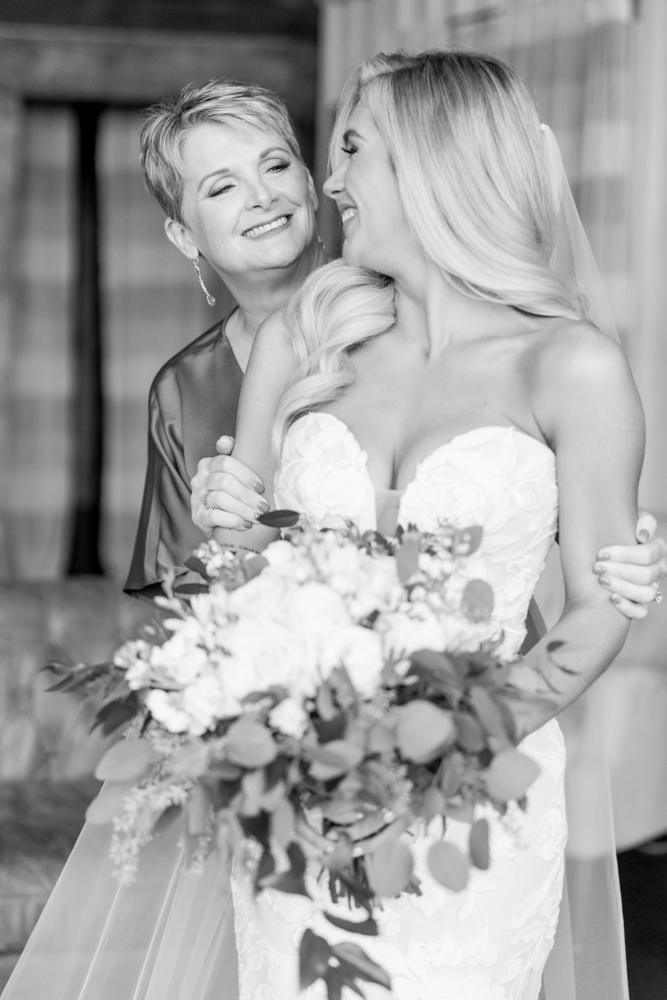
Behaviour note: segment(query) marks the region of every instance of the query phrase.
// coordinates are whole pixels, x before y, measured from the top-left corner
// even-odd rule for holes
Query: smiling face
[[[344,236],[343,257],[348,264],[363,267],[394,277],[414,251],[414,242],[400,197],[397,180],[387,147],[366,104],[361,100],[350,115],[343,134],[343,159],[324,185],[324,193],[336,201],[342,218]]]
[[[312,181],[304,164],[291,152],[288,143],[277,133],[256,130],[242,133],[229,125],[215,122],[198,125],[187,136],[180,151],[185,170],[182,201],[181,250],[194,259],[200,252],[223,277],[290,265],[298,259],[315,238],[315,212],[317,201]]]

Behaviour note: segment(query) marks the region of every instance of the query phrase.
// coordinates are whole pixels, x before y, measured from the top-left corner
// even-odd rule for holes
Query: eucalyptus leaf
[[[402,541],[395,554],[396,567],[400,581],[405,585],[412,576],[417,572],[419,564],[420,536],[415,533],[406,533],[403,537]]]
[[[442,709],[428,701],[417,699],[399,707],[396,711],[397,722],[396,739],[400,751],[404,757],[417,763],[425,763],[434,758],[441,749],[453,742],[456,737],[456,729],[451,712]]]
[[[334,740],[324,744],[309,748],[312,759],[309,770],[312,776],[318,780],[326,781],[344,774],[359,764],[364,756],[363,748],[354,743],[344,740]]]
[[[299,990],[305,990],[319,979],[325,976],[329,961],[333,953],[331,947],[325,939],[315,933],[308,927],[304,932],[299,947]]]
[[[468,619],[474,622],[484,622],[490,620],[494,606],[494,597],[493,590],[487,582],[479,579],[469,580],[464,589],[461,602],[461,609]]]
[[[293,839],[295,828],[295,816],[294,809],[288,799],[283,797],[283,798],[272,813],[270,823],[272,836],[280,847],[285,850]]]
[[[467,859],[455,845],[445,841],[436,841],[430,847],[427,856],[427,862],[429,870],[435,879],[446,888],[456,892],[462,891],[467,886],[469,875],[469,867]]]
[[[472,863],[480,870],[487,870],[490,863],[489,830],[489,826],[488,822],[485,818],[481,818],[472,824],[469,839],[469,852]]]
[[[301,515],[297,512],[285,509],[280,509],[269,511],[257,517],[257,521],[262,524],[271,528],[281,529],[295,526],[298,522]]]
[[[128,738],[113,745],[105,754],[99,762],[95,770],[95,777],[102,781],[130,781],[135,780],[142,776],[151,765],[162,759],[162,755],[155,750],[151,743],[144,739]]]
[[[377,936],[379,933],[377,922],[371,915],[365,921],[352,921],[341,918],[325,911],[324,915],[329,922],[340,929],[354,933],[370,936]]]
[[[226,752],[230,761],[243,767],[252,768],[261,767],[273,761],[277,754],[278,748],[268,729],[251,718],[246,716],[234,721],[227,732]]]
[[[511,748],[502,751],[494,757],[486,775],[487,790],[492,798],[502,802],[522,799],[539,774],[540,768],[535,761],[515,749]]]
[[[485,688],[479,685],[475,685],[471,688],[469,697],[476,716],[487,734],[504,743],[509,743],[509,738],[502,711]]]
[[[372,854],[366,856],[366,866],[370,885],[376,895],[389,898],[396,896],[408,886],[412,875],[413,867],[413,858],[410,849],[396,837],[391,837],[382,842]]]
[[[357,945],[348,941],[335,945],[332,950],[333,955],[341,961],[352,967],[359,978],[367,982],[378,984],[389,990],[391,989],[391,981],[387,972],[369,957],[365,951]]]

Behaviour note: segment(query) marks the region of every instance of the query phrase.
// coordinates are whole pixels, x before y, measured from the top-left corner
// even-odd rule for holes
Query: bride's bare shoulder
[[[548,321],[542,324],[530,349],[530,391],[534,410],[542,427],[552,427],[566,416],[592,417],[592,410],[603,411],[612,405],[621,409],[629,416],[641,421],[641,408],[631,372],[620,345],[589,323],[565,319]]]

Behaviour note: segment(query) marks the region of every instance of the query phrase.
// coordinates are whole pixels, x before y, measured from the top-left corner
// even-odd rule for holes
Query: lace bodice
[[[275,483],[276,505],[300,511],[315,527],[339,527],[352,520],[362,531],[378,527],[378,508],[386,508],[387,494],[397,492],[397,523],[435,532],[444,520],[460,527],[478,524],[485,529],[481,545],[461,576],[461,585],[471,576],[488,580],[497,598],[494,614],[506,633],[502,651],[506,656],[519,649],[525,634],[524,624],[528,605],[556,531],[557,499],[555,456],[547,446],[514,427],[486,426],[462,433],[432,452],[419,465],[413,479],[404,491],[375,490],[367,468],[367,456],[343,421],[328,413],[312,412],[298,419],[288,430]]]

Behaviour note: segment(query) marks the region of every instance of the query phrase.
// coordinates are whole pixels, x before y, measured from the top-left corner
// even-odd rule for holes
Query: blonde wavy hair
[[[405,214],[419,249],[455,288],[474,298],[501,303],[535,315],[585,318],[584,299],[549,266],[557,235],[557,215],[539,119],[530,87],[512,68],[494,57],[466,51],[427,51],[413,56],[405,53],[381,54],[363,63],[343,89],[330,146],[330,165],[334,171],[342,159],[342,137],[353,109],[363,98],[388,149]],[[291,301],[287,314],[288,334],[300,363],[279,405],[274,440],[278,446],[291,422],[302,414],[339,397],[354,379],[351,353],[363,343],[389,329],[395,320],[392,282],[372,273],[337,262],[314,272]]]

